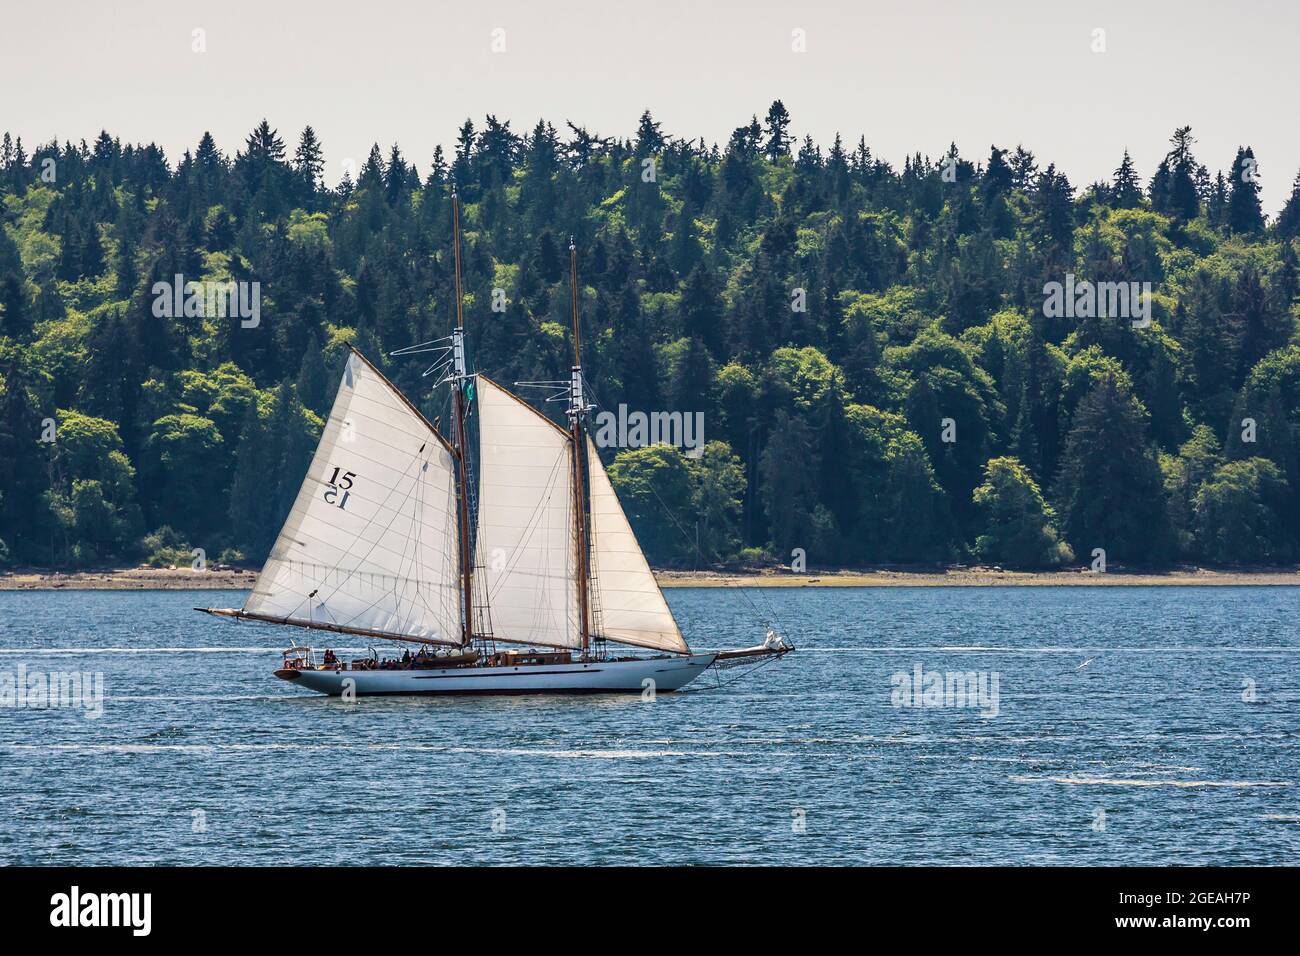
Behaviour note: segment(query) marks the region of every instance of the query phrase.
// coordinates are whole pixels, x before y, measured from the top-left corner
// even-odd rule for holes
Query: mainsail
[[[608,640],[665,651],[689,653],[689,649],[654,577],[598,456],[595,446],[588,437],[587,453],[590,493],[590,525],[593,584],[599,595],[599,633]]]
[[[408,400],[355,350],[350,355],[329,417],[302,488],[240,616],[325,629],[456,645],[461,643],[461,613],[458,580],[459,551],[453,454],[442,438]]]
[[[567,648],[581,648],[582,642],[574,562],[575,548],[571,437],[546,417],[481,374],[476,392],[479,418],[480,478],[476,548],[484,563],[478,575],[486,585],[493,637],[504,641]]]

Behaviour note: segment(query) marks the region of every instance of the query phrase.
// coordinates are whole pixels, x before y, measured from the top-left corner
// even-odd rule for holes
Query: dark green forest
[[[1111,567],[1292,563],[1300,559],[1300,347],[1297,326],[1300,178],[1275,216],[1260,208],[1260,165],[1247,145],[1218,173],[1199,161],[1191,129],[1177,128],[1157,169],[1140,171],[1124,153],[1110,181],[1081,185],[1023,146],[909,157],[899,169],[874,156],[868,141],[796,142],[779,101],[717,146],[671,134],[645,112],[632,139],[601,136],[573,124],[517,130],[492,116],[463,125],[451,153],[416,159],[379,146],[334,188],[325,184],[321,142],[309,126],[295,140],[262,122],[232,154],[207,135],[179,158],[102,133],[95,141],[26,147],[5,133],[0,159],[0,564],[34,566],[189,563],[191,547],[230,564],[262,561],[298,490],[349,345],[358,347],[432,416],[447,414],[418,361],[387,352],[448,334],[454,322],[451,191],[462,204],[466,322],[474,366],[502,382],[565,378],[571,363],[567,243],[578,245],[585,368],[600,407],[704,413],[706,447],[696,458],[668,445],[605,451],[611,474],[652,563],[680,568],[787,562],[801,548],[810,567],[969,561],[1027,568],[1089,565],[1100,547]],[[153,288],[182,274],[186,281],[259,283],[258,324],[192,310],[160,317]],[[1048,304],[1050,283],[1150,283],[1149,320]]]

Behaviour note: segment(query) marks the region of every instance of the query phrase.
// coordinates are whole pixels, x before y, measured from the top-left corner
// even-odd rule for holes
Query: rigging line
[[[382,501],[376,498],[371,498],[360,490],[344,489],[348,491],[350,502],[359,502],[375,506],[376,510],[382,509],[386,504],[386,499]],[[331,487],[330,482],[308,476],[309,481],[315,484],[319,490]],[[356,475],[368,482],[378,484],[378,480],[368,475]],[[406,477],[406,475],[400,475],[399,480]]]
[[[390,595],[391,591],[383,591],[380,596],[358,611],[349,619],[349,623],[364,614],[378,605],[383,600]],[[407,634],[406,630],[400,633]],[[382,578],[388,575],[381,575]],[[350,626],[346,624],[340,626]]]
[[[770,625],[774,623],[783,630],[787,630],[785,623],[780,617],[771,603],[764,598],[764,604],[768,606],[766,612],[757,605],[747,585],[727,583],[728,587],[739,592],[749,605],[757,617]],[[698,570],[703,555],[697,536],[693,538],[679,522],[674,511],[665,503],[651,482],[650,489],[679,532],[688,543],[693,543],[694,551],[694,569]],[[593,404],[597,407],[603,407],[603,403],[584,375],[583,379],[589,393],[594,396]]]
[[[406,548],[411,546],[411,537],[405,536],[407,542],[399,556],[399,560],[393,580],[391,590],[383,592],[378,598],[365,608],[359,611],[349,620],[349,624],[362,614],[378,605],[381,600],[390,595],[393,600],[393,610],[389,613],[390,618],[400,610],[403,598],[399,593],[399,588],[403,590],[412,583],[416,583],[418,592],[418,576],[419,570],[413,558],[411,576],[403,574],[407,559]],[[403,503],[403,507],[411,501],[415,489],[418,485],[418,478],[414,478],[412,486],[412,491],[408,492],[406,499]],[[409,619],[398,619],[401,626],[400,632],[406,634]],[[391,521],[395,521],[400,512],[399,510]]]
[[[415,506],[412,511],[412,525],[417,529],[415,539],[412,545],[412,564],[417,569],[415,577],[415,600],[410,602],[408,621],[415,617],[417,604],[422,606],[431,616],[436,614],[429,606],[424,593],[425,587],[422,575],[426,568],[422,559],[424,544],[423,536],[424,528],[423,518],[428,477],[428,460],[420,469],[416,487]]]
[[[532,539],[540,526],[540,521],[545,506],[549,505],[551,499],[554,495],[554,489],[556,481],[556,472],[560,464],[560,459],[553,464],[544,488],[547,493],[544,500],[540,500],[526,520],[525,524],[520,530],[526,533],[526,537],[516,544],[513,560],[500,574],[496,588],[490,591],[489,597],[495,597],[503,584],[507,574],[514,572],[526,546]]]
[[[409,557],[411,564],[415,594],[415,599],[408,602],[406,611],[399,620],[401,633],[407,633],[407,628],[416,612],[417,602],[421,600],[421,580],[420,575],[422,567],[419,557],[421,542],[420,532],[422,525],[420,520],[422,500],[423,476],[427,475],[427,460],[417,473],[413,487],[414,506],[410,510],[410,518],[413,535],[409,535],[398,565],[398,578],[394,582],[394,612],[400,611],[403,603],[402,598],[397,592],[398,581]]]
[[[300,559],[283,559],[289,562],[324,570],[328,573],[338,569],[339,565],[330,566],[316,562]],[[301,539],[307,539],[329,547],[337,547],[319,536],[300,528],[297,533]],[[396,557],[400,558],[402,553],[394,547],[384,543],[383,537],[373,542],[366,539],[365,543],[369,543]],[[389,538],[400,538],[404,541],[408,540],[408,536],[399,531],[390,529]],[[379,573],[371,571],[366,573]],[[359,572],[359,568],[354,570]]]
[[[345,573],[341,566],[343,561],[351,555],[351,550],[345,551],[339,562],[325,572],[325,581],[328,582],[329,576],[336,573],[342,575],[342,579],[322,601],[322,607],[325,600],[332,599],[348,582],[361,573],[361,567],[384,539],[400,511],[395,510],[394,515],[367,552],[357,557],[356,564]],[[389,591],[385,591],[380,597],[352,615],[347,622],[339,622],[349,626],[358,617],[376,606]],[[380,579],[392,577],[394,594],[400,581],[405,580],[401,574],[400,563],[396,574],[379,573]],[[401,557],[401,553],[385,547],[389,551]],[[373,523],[372,519],[363,527],[363,531]],[[359,533],[353,540],[353,545],[361,538]],[[374,571],[368,571],[371,577],[373,583]]]
[[[566,583],[570,581],[577,585],[578,571],[575,560],[576,540],[576,527],[574,494],[567,494],[564,522],[565,536],[566,540],[564,573],[566,582],[563,616],[566,632],[578,621],[576,612],[580,613],[581,599],[571,602],[569,598],[570,591]],[[571,477],[573,474],[572,459],[566,463],[566,470]],[[546,558],[548,572],[550,568],[550,554]],[[575,448],[576,443],[569,442],[569,449]],[[578,598],[576,586],[573,590],[574,597]],[[579,624],[579,635],[582,628]],[[563,456],[568,459],[569,454]]]
[[[750,593],[750,589],[744,585],[726,585],[738,591],[749,604],[757,617],[769,626],[776,625],[783,631],[787,630],[785,623],[777,614],[774,607],[767,601],[768,607],[765,615],[763,609],[759,607]],[[697,539],[692,539],[675,515],[674,511],[667,504],[659,494],[653,483],[646,483],[664,511],[684,538],[689,542],[694,541],[697,565],[702,553]]]
[[[432,610],[428,607],[423,595],[424,590],[422,574],[426,568],[422,560],[424,523],[423,525],[424,494],[428,473],[428,460],[426,459],[418,473],[416,486],[415,503],[411,516],[411,523],[415,533],[415,538],[411,545],[411,561],[415,570],[415,599],[410,602],[407,623],[413,620],[417,612],[417,605],[423,605],[426,611],[432,614]]]
[[[437,349],[426,348],[426,346],[431,346],[443,342],[451,341],[451,336],[441,337],[401,348],[387,353],[391,356],[400,356],[410,354],[418,354],[422,352],[442,350],[449,347],[441,347]]]
[[[390,592],[384,591],[373,601],[355,613],[349,620],[347,624],[343,624],[340,626],[351,626],[351,622],[362,616],[367,612],[375,607],[388,596]],[[398,633],[406,634],[406,630],[400,630]]]
[[[496,588],[489,591],[489,599],[494,600],[498,598],[508,573],[514,573],[526,547],[542,528],[542,519],[547,515],[547,509],[556,492],[559,470],[562,464],[567,467],[567,448],[552,466],[550,474],[545,485],[546,496],[544,501],[540,501],[528,518],[523,530],[527,536],[516,544],[514,560],[498,580]],[[530,625],[530,631],[546,634],[555,629],[547,626],[559,623],[556,619],[554,609],[541,599],[547,595],[552,576],[548,553],[542,549],[543,561],[542,571],[534,587],[533,614]],[[572,622],[572,613],[566,592],[564,615],[565,625]],[[566,504],[565,529],[569,527],[572,506],[570,502]],[[565,580],[572,577],[566,557]],[[554,529],[548,524],[545,530],[545,537],[549,538]]]
[[[440,586],[435,582],[431,581],[426,585],[423,579],[417,576],[416,594],[419,601],[430,615],[441,622],[444,618],[439,617],[439,612],[430,605],[425,592],[430,588],[435,589]],[[428,485],[422,481],[417,507],[422,527]],[[445,558],[447,536],[443,534],[443,552],[441,556]],[[445,594],[441,609],[445,613],[446,609]],[[425,546],[421,537],[418,546],[421,550]],[[428,473],[426,469],[423,473],[427,483]],[[423,569],[425,564],[421,561],[419,566]],[[421,551],[417,557],[423,556]],[[414,606],[411,613],[414,614]]]
[[[447,593],[450,589],[433,581],[427,581],[417,574],[416,583],[416,593],[419,603],[440,623],[453,618],[448,612]],[[417,503],[417,508],[423,530],[423,518],[428,490],[428,470],[422,470],[425,480],[421,483],[420,492]],[[429,603],[426,593],[427,589],[433,589],[436,593],[441,592],[440,610],[435,610]],[[440,556],[443,560],[443,567],[448,567],[448,535],[442,534],[442,549]],[[420,560],[423,551],[417,553],[415,560],[419,561],[419,567],[424,570],[425,566]],[[421,550],[424,546],[424,540],[420,538],[417,545]],[[415,614],[414,602],[410,613]]]
[[[702,687],[694,690],[682,689],[675,693],[680,694],[703,693],[722,688],[751,676],[759,669],[770,664],[779,659],[779,654],[758,660],[750,665],[737,668],[736,673],[726,680],[722,680],[721,671],[716,662],[710,665],[707,669],[714,672],[715,682],[714,687]]]
[[[343,626],[348,626],[340,622],[330,609],[329,609],[322,600],[319,606],[319,610],[325,611],[336,625]],[[308,612],[310,621],[311,613],[311,609],[309,604]],[[306,599],[310,602],[310,596]]]
[[[377,539],[371,545],[364,555],[360,555],[356,565],[330,593],[331,598],[357,573],[362,563],[366,561],[378,546],[388,532],[401,513],[400,508],[392,508],[392,516]],[[361,534],[377,521],[371,516],[353,538],[352,545],[361,539]],[[388,507],[388,502],[397,491],[397,485],[393,485],[380,508]],[[411,460],[401,477],[406,478],[412,465],[419,459],[413,454]],[[344,559],[351,554],[351,545],[343,555]],[[332,570],[338,570],[342,562],[342,557]],[[400,503],[403,507],[411,494],[407,491],[406,499]]]
[[[343,551],[341,556],[337,562],[325,572],[325,577],[326,583],[330,574],[339,571],[344,560],[351,555],[351,550],[361,538],[362,534],[374,523],[374,518],[369,518],[353,537],[351,544]],[[361,561],[368,559],[375,549],[383,539],[384,535],[389,529],[393,521],[396,517],[397,512],[394,510],[394,518],[389,520],[389,524],[379,536],[371,545],[370,549],[359,560],[357,564],[330,593],[328,597],[332,598],[345,583],[355,574],[360,566]],[[410,470],[410,463],[407,467],[392,488],[390,488],[383,502],[380,502],[376,510],[376,514],[386,506],[397,489],[397,485],[401,479],[405,477]],[[292,617],[302,606],[309,599],[305,599],[288,612],[286,619]],[[311,477],[309,472],[309,479],[323,484],[320,480]],[[419,459],[413,454],[411,461],[412,464]],[[371,501],[367,497],[361,500]],[[349,403],[349,411],[352,406]],[[297,502],[294,504],[296,509]]]

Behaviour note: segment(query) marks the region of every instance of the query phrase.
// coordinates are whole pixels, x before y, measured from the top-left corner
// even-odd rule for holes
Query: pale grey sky
[[[670,134],[724,143],[731,130],[780,97],[792,113],[794,131],[827,145],[837,130],[852,144],[862,132],[877,155],[896,164],[915,150],[937,157],[954,139],[965,157],[983,161],[991,143],[1011,148],[1019,142],[1065,171],[1078,187],[1111,173],[1128,147],[1144,179],[1150,176],[1175,126],[1192,125],[1198,158],[1212,170],[1228,168],[1239,143],[1256,148],[1267,213],[1276,215],[1300,167],[1300,126],[1295,119],[1300,80],[1300,4],[1293,0],[1102,0],[1068,3],[1045,0],[798,0],[643,0],[459,0],[310,0],[122,0],[62,0],[58,3],[6,3],[0,37],[0,125],[32,146],[51,138],[91,140],[102,127],[126,141],[156,141],[173,160],[209,129],[229,155],[264,115],[292,147],[303,125],[311,123],[325,143],[328,181],[337,181],[343,159],[363,160],[371,143],[398,144],[426,172],[435,143],[449,150],[460,122],[491,112],[523,133],[541,116],[563,131],[567,119],[606,135],[630,135],[642,110],[649,107]],[[806,53],[792,52],[792,30],[806,31]],[[206,30],[206,53],[192,52],[194,29]],[[505,53],[492,53],[493,30],[504,29]],[[1091,52],[1096,28],[1105,30],[1105,53]]]

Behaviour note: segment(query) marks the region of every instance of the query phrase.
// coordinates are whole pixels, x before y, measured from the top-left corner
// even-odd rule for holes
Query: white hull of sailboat
[[[707,653],[676,657],[645,658],[630,660],[437,669],[388,670],[319,670],[309,669],[277,671],[277,676],[309,689],[333,696],[341,696],[352,680],[351,691],[358,695],[521,694],[641,693],[652,685],[656,693],[675,691],[690,683],[715,661],[717,654]]]

